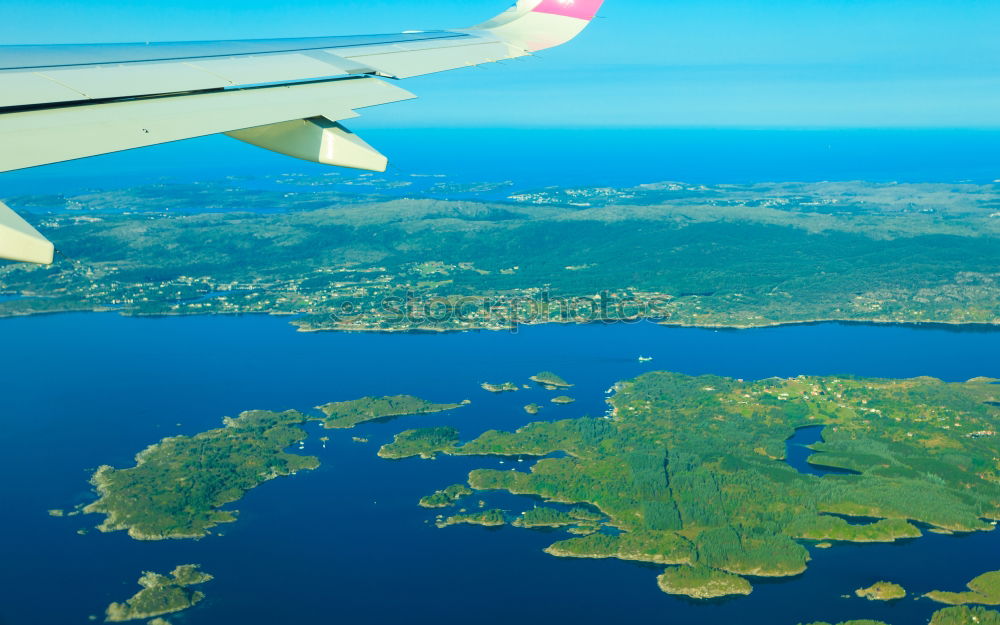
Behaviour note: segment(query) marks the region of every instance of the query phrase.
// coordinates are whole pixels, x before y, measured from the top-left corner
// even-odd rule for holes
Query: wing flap
[[[338,63],[331,54],[305,53],[292,53],[257,56],[243,56],[198,60],[188,62],[194,67],[224,78],[231,85],[244,85],[320,79],[346,75],[350,72],[343,66],[352,67],[348,64]]]
[[[0,116],[0,172],[135,148],[292,120],[323,116],[335,121],[357,116],[354,109],[415,98],[414,94],[376,78],[360,77],[325,82],[156,98],[45,110],[16,112]]]
[[[102,99],[223,88],[232,84],[222,78],[186,63],[154,63],[142,64],[103,65],[80,68],[46,69],[36,73],[82,94],[88,99]]]
[[[525,54],[501,42],[487,42],[473,45],[453,46],[415,50],[403,50],[371,54],[353,55],[346,58],[370,66],[378,70],[380,74],[397,78],[405,78],[515,58]]]
[[[31,72],[0,72],[0,108],[5,107],[66,102],[83,99],[84,95],[41,75]]]

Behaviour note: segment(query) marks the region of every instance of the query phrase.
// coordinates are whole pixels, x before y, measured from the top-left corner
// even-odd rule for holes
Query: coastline
[[[868,319],[851,319],[835,317],[780,321],[768,321],[747,324],[725,323],[699,323],[684,321],[674,321],[651,317],[625,320],[604,320],[570,321],[552,320],[489,326],[485,325],[454,328],[421,325],[401,328],[386,328],[371,326],[340,325],[331,327],[317,327],[288,322],[299,333],[315,333],[332,332],[381,335],[388,334],[426,334],[435,335],[470,332],[515,332],[521,326],[564,325],[608,325],[633,324],[646,322],[668,327],[711,330],[716,331],[737,331],[773,328],[831,324],[880,327],[892,326],[919,329],[936,329],[960,332],[1000,332],[1000,318],[993,321],[978,321],[974,322],[939,320],[929,321],[876,318]],[[180,317],[232,317],[255,316],[278,317],[297,317],[308,313],[279,311],[187,312],[136,313],[117,308],[102,306],[89,308],[85,307],[54,311],[24,312],[0,312],[0,320],[72,314],[97,314],[116,313],[123,317],[154,319]]]

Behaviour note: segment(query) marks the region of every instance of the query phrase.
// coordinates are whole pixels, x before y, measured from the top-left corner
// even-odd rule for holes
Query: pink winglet
[[[605,0],[543,0],[533,11],[588,20],[592,20]]]

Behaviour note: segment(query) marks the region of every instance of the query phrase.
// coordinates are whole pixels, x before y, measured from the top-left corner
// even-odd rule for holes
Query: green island
[[[361,423],[400,416],[432,413],[450,410],[466,405],[467,402],[452,404],[439,404],[408,395],[381,397],[368,397],[350,401],[334,402],[316,407],[326,415],[326,419],[322,420],[323,426],[328,429],[341,428],[351,428]]]
[[[1000,612],[979,607],[970,608],[962,606],[942,609],[935,612],[932,616],[929,625],[1000,625]],[[861,619],[842,622],[836,625],[887,625],[884,621]],[[825,622],[814,622],[807,625],[832,625]]]
[[[401,414],[451,409],[461,404],[435,404],[407,396],[398,396],[328,404],[327,419],[310,416],[294,410],[279,412],[257,410],[244,412],[236,418],[224,418],[224,427],[189,436],[168,437],[136,454],[134,467],[119,470],[107,465],[99,467],[91,479],[99,498],[82,509],[86,513],[105,514],[106,518],[97,528],[104,532],[126,530],[133,539],[204,538],[215,525],[236,521],[238,511],[221,508],[242,498],[245,492],[267,481],[319,467],[319,458],[285,452],[286,448],[307,438],[307,433],[301,426],[309,421],[336,419],[338,427],[345,427],[343,418],[357,424],[372,419],[371,415],[391,412]]]
[[[519,386],[513,382],[507,382],[500,384],[494,384],[483,382],[481,386],[484,390],[495,393],[511,392],[519,390]]]
[[[539,404],[533,403],[524,406],[524,410],[527,414],[532,415],[537,415],[540,411],[542,407]]]
[[[551,399],[551,402],[556,404],[563,405],[574,403],[575,399],[571,397],[567,396],[558,396]]]
[[[658,578],[658,583],[661,590],[668,594],[682,595],[697,599],[709,599],[735,595],[749,595],[752,591],[752,586],[745,578],[716,569],[704,566],[677,566],[668,568]]]
[[[155,185],[67,196],[43,195],[5,198],[8,204],[51,238],[66,256],[45,267],[0,262],[0,293],[18,296],[0,302],[0,317],[76,311],[115,311],[127,315],[285,314],[299,331],[415,331],[504,330],[520,324],[613,321],[647,318],[683,326],[750,327],[829,320],[902,323],[997,324],[1000,314],[998,190],[992,184],[831,182],[704,185],[656,182],[628,188],[558,188],[516,193],[496,202],[461,193],[401,195],[393,187],[414,181],[390,178],[363,189],[333,185],[317,176],[309,193],[286,193],[280,176],[260,181],[216,180],[189,184]]]
[[[419,506],[427,508],[438,508],[449,507],[455,504],[461,498],[473,494],[472,490],[464,484],[454,484],[436,492],[434,494],[422,497],[419,502]]]
[[[546,387],[567,388],[573,386],[555,373],[547,371],[543,371],[532,376],[528,379]]]
[[[902,599],[907,596],[907,592],[901,585],[890,582],[880,581],[867,588],[860,588],[855,591],[855,595],[860,598],[864,598],[874,601],[890,601]]]
[[[993,571],[978,576],[966,584],[969,590],[964,592],[953,592],[935,591],[929,592],[925,596],[937,602],[953,605],[975,604],[986,605],[1000,605],[1000,571]]]
[[[489,509],[471,513],[462,513],[438,520],[435,524],[439,527],[444,527],[452,525],[466,524],[486,526],[489,527],[501,526],[506,524],[506,518],[502,510],[494,509]]]
[[[204,593],[189,589],[190,586],[198,585],[213,580],[212,576],[199,570],[199,565],[182,565],[177,567],[168,575],[164,575],[152,572],[144,572],[138,581],[142,589],[129,599],[122,603],[111,603],[106,610],[106,620],[112,622],[146,619],[184,610],[200,602],[204,597]]]
[[[954,532],[989,531],[1000,516],[1000,445],[996,432],[1000,387],[987,377],[954,384],[931,378],[893,380],[844,376],[804,376],[745,382],[723,377],[654,372],[618,384],[608,417],[530,423],[512,432],[491,430],[464,443],[452,427],[405,431],[379,451],[385,457],[452,455],[512,455],[541,457],[528,471],[480,469],[470,472],[468,484],[475,490],[501,490],[567,504],[590,504],[603,513],[620,534],[593,533],[557,541],[545,551],[563,557],[615,558],[667,565],[688,565],[701,574],[707,569],[743,576],[791,576],[806,570],[810,556],[802,541],[882,541],[920,536],[914,522]],[[784,461],[786,442],[800,426],[825,424],[824,441],[812,445],[811,465],[844,468],[852,471],[821,476],[801,473]],[[874,517],[874,522],[849,523],[844,517]],[[560,451],[563,457],[543,457]]]
[[[245,492],[271,479],[317,468],[320,461],[315,457],[286,453],[284,449],[307,437],[306,432],[298,426],[306,422],[309,417],[299,412],[248,411],[235,418],[225,418],[225,427],[187,436],[168,437],[138,453],[135,467],[119,470],[107,465],[98,468],[92,479],[100,498],[84,508],[84,512],[106,514],[106,519],[97,528],[104,532],[126,530],[132,538],[146,540],[173,538],[202,538],[215,525],[236,521],[237,511],[220,509],[224,505],[239,500]]]

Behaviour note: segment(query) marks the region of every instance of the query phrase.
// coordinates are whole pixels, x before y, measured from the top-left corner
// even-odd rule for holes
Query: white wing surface
[[[331,165],[385,171],[387,159],[338,122],[358,116],[360,109],[416,97],[393,83],[399,79],[520,57],[567,42],[581,32],[595,15],[604,0],[519,0],[517,4],[493,19],[472,28],[382,35],[147,44],[0,46],[0,172],[219,133],[287,155]],[[53,245],[0,202],[0,258],[39,263],[52,263]]]

